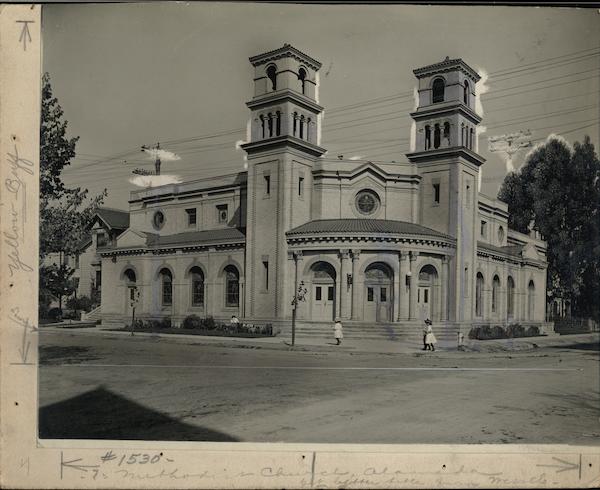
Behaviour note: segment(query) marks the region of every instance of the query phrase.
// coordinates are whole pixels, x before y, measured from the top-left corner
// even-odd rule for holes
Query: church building
[[[418,91],[418,108],[410,114],[416,126],[415,149],[397,164],[326,158],[320,142],[321,106],[318,101],[319,61],[287,44],[278,49],[249,58],[253,68],[254,97],[246,103],[251,117],[250,140],[241,146],[247,154],[247,171],[132,191],[129,203],[129,228],[100,250],[102,283],[101,313],[103,324],[130,322],[133,285],[140,293],[135,316],[144,319],[168,318],[177,326],[190,314],[225,320],[236,314],[243,322],[272,323],[288,333],[291,321],[294,295],[298,287],[307,291],[296,312],[305,332],[328,328],[336,317],[359,332],[383,326],[394,331],[411,330],[429,317],[441,332],[454,333],[478,324],[543,324],[545,320],[546,274],[546,244],[538,236],[522,234],[508,228],[508,205],[478,193],[479,171],[485,160],[478,154],[477,127],[482,120],[475,110],[478,74],[462,59],[449,59],[414,70]]]

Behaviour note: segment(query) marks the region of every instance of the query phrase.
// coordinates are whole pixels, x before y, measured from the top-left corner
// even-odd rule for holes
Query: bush
[[[533,326],[525,327],[518,323],[514,323],[506,326],[496,325],[482,325],[474,327],[470,330],[468,337],[471,339],[484,340],[497,339],[516,338],[537,336],[541,335],[540,330],[538,326]]]
[[[93,309],[93,304],[92,300],[88,297],[84,295],[85,296],[75,297],[69,298],[66,303],[67,308],[74,310],[89,312]]]
[[[515,338],[522,337],[526,336],[524,327],[520,324],[516,323],[512,324],[509,324],[506,328],[507,337],[510,338]]]
[[[183,328],[190,329],[196,329],[201,327],[202,325],[202,319],[198,316],[194,314],[190,315],[188,315],[184,320],[182,324]]]
[[[55,321],[60,321],[62,317],[62,313],[60,309],[61,308],[55,307],[48,309],[48,319]]]
[[[80,320],[80,313],[76,310],[65,310],[62,315],[62,319],[65,320]]]
[[[201,328],[208,330],[213,330],[217,328],[217,324],[212,316],[210,316],[203,319],[202,318],[201,324]]]

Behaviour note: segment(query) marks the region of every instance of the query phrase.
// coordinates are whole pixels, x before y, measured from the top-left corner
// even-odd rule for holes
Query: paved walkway
[[[407,353],[429,355],[434,353],[422,351],[422,340],[418,338],[410,341],[405,339],[399,340],[383,340],[344,339],[340,346],[335,345],[335,341],[331,339],[304,337],[297,337],[294,347],[291,343],[291,337],[285,336],[254,338],[224,337],[178,334],[172,334],[137,332],[134,336],[145,338],[161,338],[170,342],[190,344],[208,344],[246,348],[291,349],[302,351],[329,351],[336,350],[352,352],[389,353]],[[557,335],[512,339],[505,339],[481,341],[465,339],[463,349],[458,349],[457,343],[440,340],[436,346],[436,352],[480,352],[485,353],[530,350],[545,347],[558,347],[576,344],[600,344],[600,333],[559,336]],[[79,328],[74,325],[64,325],[62,326],[42,326],[40,331],[67,331],[77,335],[125,337],[131,337],[131,332],[109,330],[96,327],[89,328]]]

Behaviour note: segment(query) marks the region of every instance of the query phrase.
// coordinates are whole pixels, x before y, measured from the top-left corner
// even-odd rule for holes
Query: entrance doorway
[[[364,308],[363,320],[372,322],[383,323],[392,322],[393,298],[393,272],[389,266],[381,262],[372,263],[366,270],[365,275]]]
[[[438,289],[438,273],[434,266],[428,264],[421,268],[418,278],[417,293],[417,305],[416,310],[417,318],[423,321],[427,319],[438,321],[440,309],[440,299]]]
[[[312,320],[317,321],[334,321],[336,314],[336,276],[335,269],[329,264],[325,262],[318,262],[311,267],[312,275],[312,300],[311,304]]]

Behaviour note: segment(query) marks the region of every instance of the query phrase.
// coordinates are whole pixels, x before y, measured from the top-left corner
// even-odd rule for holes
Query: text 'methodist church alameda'
[[[100,250],[102,277],[101,308],[103,323],[128,322],[132,313],[128,294],[134,284],[141,293],[135,315],[143,319],[170,318],[175,326],[190,314],[226,319],[235,314],[245,322],[270,323],[289,329],[296,281],[307,288],[306,300],[299,305],[298,318],[308,333],[339,316],[344,323],[376,329],[381,324],[400,333],[429,317],[448,333],[479,323],[543,323],[545,319],[546,267],[546,244],[533,234],[525,235],[509,229],[507,205],[478,193],[478,175],[484,160],[477,152],[477,126],[481,120],[475,110],[477,73],[461,59],[448,59],[413,71],[418,82],[419,106],[411,115],[416,125],[416,147],[403,162],[381,163],[325,158],[319,139],[321,107],[318,102],[318,72],[322,64],[290,45],[249,58],[254,70],[254,96],[247,104],[251,114],[251,140],[243,145],[248,161],[247,171],[131,192],[129,229]]]

